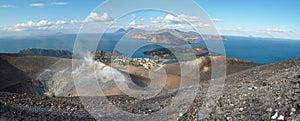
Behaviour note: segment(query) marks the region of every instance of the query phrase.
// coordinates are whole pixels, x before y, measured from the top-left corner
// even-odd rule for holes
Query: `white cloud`
[[[152,18],[153,17],[149,18],[150,22],[155,24],[160,23],[164,20],[163,19],[162,17]]]
[[[198,17],[196,16],[190,16],[182,14],[181,14],[177,16],[179,17],[178,18],[184,21],[188,21],[192,23],[195,23],[203,21]]]
[[[40,21],[35,25],[42,27],[45,26],[50,26],[54,23],[44,20],[42,20]]]
[[[65,21],[57,20],[59,21],[56,21],[57,26],[58,25],[62,25],[68,23]]]
[[[168,14],[164,17],[150,18],[150,22],[155,23],[162,23],[173,24],[177,24],[183,22],[183,20],[178,17],[176,17],[170,14]]]
[[[67,2],[53,2],[50,4],[55,5],[67,5],[69,3]]]
[[[24,31],[24,29],[16,28],[17,29],[13,30],[17,32]]]
[[[47,5],[43,3],[34,3],[32,4],[31,5],[31,6],[36,7],[43,7]]]
[[[191,22],[189,23],[196,27],[209,27],[211,26],[208,20],[201,20],[199,17],[195,16],[190,16],[182,14],[176,16],[169,14],[168,14],[164,17],[159,17],[153,18],[149,18],[150,22],[156,24],[162,23],[167,24],[188,24],[186,23]]]
[[[90,14],[86,19],[85,22],[102,22],[109,21],[113,21],[113,18],[109,15],[107,13],[103,13],[103,15],[99,15],[98,13],[93,12],[91,13]]]
[[[221,22],[225,20],[218,18],[217,18],[212,18],[211,20],[214,22]]]
[[[174,24],[180,24],[185,22],[188,21],[192,23],[193,22],[197,22],[201,20],[198,17],[194,16],[189,16],[182,14],[176,16],[169,14],[168,14],[164,17],[150,18],[150,22],[155,23],[159,23]]]
[[[79,27],[77,24],[81,24],[85,22],[90,23],[99,21],[101,22],[112,21],[113,19],[106,13],[105,13],[101,16],[96,13],[91,13],[87,18],[86,20],[75,20],[65,21],[61,20],[53,21],[42,20],[35,22],[31,20],[26,23],[20,23],[15,25],[15,26],[12,27],[11,26],[9,31],[20,31],[37,30],[48,30],[55,31],[59,30],[64,29],[71,26],[74,27],[78,27],[77,29],[79,29]],[[135,25],[135,23],[130,23],[133,25]]]
[[[12,5],[0,5],[0,8],[14,8],[16,6]]]
[[[36,24],[32,21],[28,21],[27,23],[22,23],[14,25],[17,27],[25,27],[34,26]]]
[[[131,16],[134,20],[136,18],[135,14],[132,14]]]
[[[48,5],[44,3],[34,3],[32,4],[31,5],[31,6],[36,7],[44,7]],[[51,5],[60,5],[61,6],[66,5],[69,3],[67,2],[52,2]]]
[[[269,32],[274,32],[283,33],[288,31],[285,30],[277,27],[275,28],[267,28],[266,31]]]
[[[192,27],[198,27],[204,29],[208,28],[206,27],[211,27],[210,20],[210,19],[201,20],[199,17],[194,16],[190,16],[182,14],[175,16],[171,14],[167,14],[163,17],[161,17],[159,16],[154,18],[152,17],[148,18],[148,19],[150,22],[150,24],[139,24],[135,23],[138,22],[135,20],[131,21],[128,25],[122,26],[114,26],[117,28],[136,28],[150,30],[169,29],[178,29],[186,31],[189,31],[195,29]],[[145,19],[143,18],[139,18],[140,21],[142,21]]]
[[[160,25],[154,24],[156,25],[150,24],[134,24],[136,25],[131,24],[130,26],[130,24],[126,26],[114,26],[112,27],[119,28],[135,28],[149,30],[153,30],[168,29],[179,29],[190,30],[192,29],[191,26],[187,26],[186,24],[164,24]],[[131,23],[133,23],[132,21]]]
[[[164,17],[164,21],[165,23],[174,24],[178,24],[184,22],[184,20],[182,17],[181,18],[179,14],[177,17],[176,17],[170,14],[168,14]]]
[[[71,20],[70,23],[73,24],[80,24],[84,22],[85,21],[79,20]]]
[[[64,28],[64,25],[69,24],[71,24],[71,22],[64,21],[60,20],[53,22],[45,20],[42,20],[37,22],[29,21],[26,23],[22,23],[16,24],[13,30],[16,31],[34,30],[53,30],[60,29]]]
[[[132,21],[128,24],[131,26],[135,26],[136,24],[135,20]]]

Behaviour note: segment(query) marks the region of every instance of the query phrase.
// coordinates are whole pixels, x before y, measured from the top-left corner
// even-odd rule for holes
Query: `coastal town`
[[[95,53],[95,60],[108,64],[115,64],[119,66],[123,66],[130,65],[137,67],[141,67],[148,70],[158,66],[161,66],[163,64],[164,60],[165,59],[157,58],[129,58],[117,51],[110,52],[98,51],[96,52]]]
[[[213,56],[217,54],[213,53],[202,47],[195,47],[191,49],[189,48],[159,48],[149,51],[145,51],[143,54],[151,56],[148,58],[132,58],[128,57],[116,50],[115,50],[111,52],[106,52],[101,50],[94,52],[95,58],[95,60],[106,64],[112,64],[120,66],[125,66],[129,65],[137,67],[141,67],[145,69],[149,70],[155,67],[160,67],[165,64],[170,64],[183,61],[183,60],[177,58],[174,54],[175,53],[176,53],[181,56],[182,56],[182,58],[186,57],[186,59],[188,59],[188,57],[194,56],[192,55],[185,54],[188,52],[192,50],[192,53],[188,53],[191,54],[195,54],[193,55],[197,58],[204,56]]]

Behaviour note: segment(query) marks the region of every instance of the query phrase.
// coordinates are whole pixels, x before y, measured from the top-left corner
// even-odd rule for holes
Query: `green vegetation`
[[[138,67],[143,65],[141,64],[137,61],[131,61],[130,60],[129,65],[131,65]]]

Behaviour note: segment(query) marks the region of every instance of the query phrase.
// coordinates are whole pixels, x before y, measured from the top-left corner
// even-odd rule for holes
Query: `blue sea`
[[[226,56],[250,61],[259,63],[264,64],[282,61],[287,59],[300,58],[300,40],[277,39],[271,38],[256,38],[246,37],[226,36],[227,40],[223,41],[226,53]],[[76,38],[75,34],[63,35],[44,36],[26,37],[20,37],[0,38],[0,53],[16,53],[22,49],[33,48],[59,49],[73,51],[73,46]],[[145,41],[146,40],[128,39],[122,39],[120,43],[119,39],[122,38],[122,35],[110,34],[105,34],[99,43],[97,50],[111,51],[115,49],[131,57],[150,57],[142,53],[145,51],[153,50],[162,46],[155,45]],[[201,42],[198,44],[192,44],[192,46],[205,46],[205,42]],[[116,48],[116,43],[118,45]]]

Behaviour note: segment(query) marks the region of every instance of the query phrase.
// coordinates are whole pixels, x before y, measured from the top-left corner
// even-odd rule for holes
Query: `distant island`
[[[32,48],[28,49],[24,49],[18,52],[18,54],[27,55],[32,55],[47,56],[55,57],[66,58],[72,58],[73,53],[69,51],[65,50],[61,50],[47,49],[43,49]]]
[[[193,54],[198,58],[204,56],[219,56],[219,54],[214,53],[205,48],[201,47],[196,47],[192,48],[192,52],[189,53],[190,49],[191,48],[183,48],[176,47],[172,48],[159,48],[149,51],[145,51],[143,54],[152,56],[152,58],[158,57],[164,59],[174,59],[178,58],[173,54],[176,53],[178,57],[179,56],[192,56],[188,54]]]
[[[125,36],[126,38],[139,39],[143,39],[153,43],[172,44],[194,43],[199,43],[200,40],[226,40],[226,37],[222,36],[210,35],[201,35],[195,32],[190,31],[188,32],[181,31],[176,29],[164,29],[156,31],[146,31],[141,29],[129,28],[128,30],[122,29],[120,29],[114,33],[119,33],[126,34]]]

